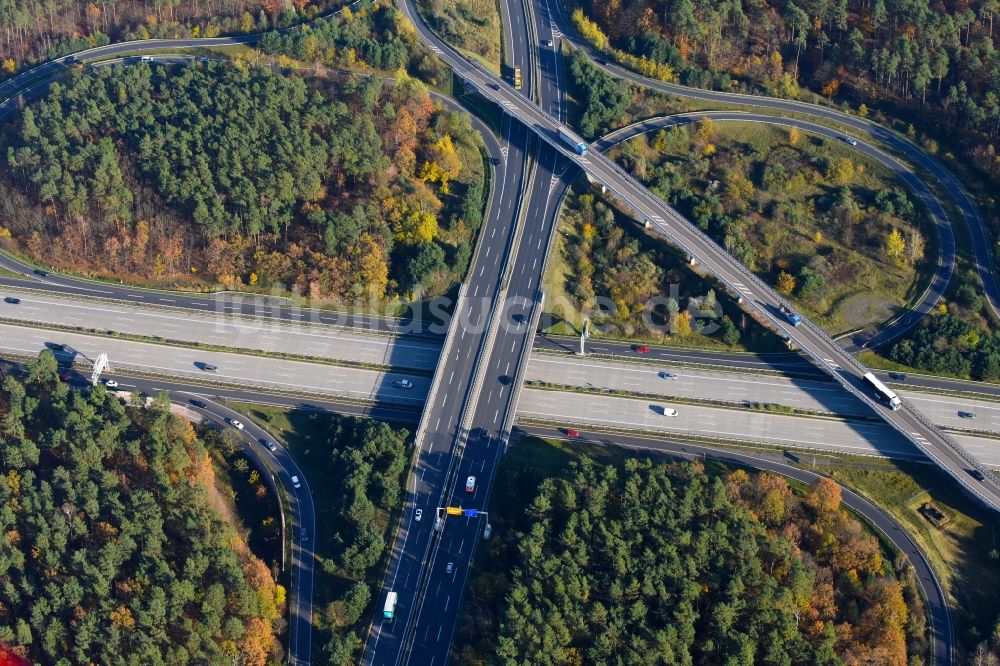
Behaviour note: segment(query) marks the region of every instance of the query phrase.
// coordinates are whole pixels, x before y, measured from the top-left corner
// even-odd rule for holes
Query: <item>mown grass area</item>
[[[927,556],[952,602],[951,607],[956,637],[966,650],[972,650],[978,642],[990,636],[1000,616],[1000,599],[995,592],[1000,588],[1000,519],[967,497],[952,479],[932,465],[902,462],[886,463],[877,467],[841,466],[824,459],[816,468],[863,495],[897,519]],[[930,500],[950,519],[940,527],[934,526],[918,509]]]
[[[419,0],[419,8],[428,23],[442,39],[485,65],[495,73],[500,73],[501,65],[501,22],[496,0]]]

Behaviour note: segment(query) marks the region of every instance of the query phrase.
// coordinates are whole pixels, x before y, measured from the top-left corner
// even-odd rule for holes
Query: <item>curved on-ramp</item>
[[[596,65],[619,78],[680,97],[724,104],[737,104],[769,109],[787,113],[798,113],[841,123],[855,130],[867,133],[931,173],[953,200],[967,223],[974,247],[976,268],[987,299],[995,315],[1000,316],[1000,289],[995,272],[991,243],[982,218],[974,202],[962,184],[940,161],[906,138],[875,122],[816,104],[757,95],[706,90],[661,81],[642,76],[609,61],[580,37],[563,14],[558,0],[533,0],[563,40],[586,53]]]

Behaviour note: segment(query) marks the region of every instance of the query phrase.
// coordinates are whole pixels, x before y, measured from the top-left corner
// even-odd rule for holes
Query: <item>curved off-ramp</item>
[[[927,187],[915,172],[895,158],[876,147],[859,140],[855,149],[880,164],[901,181],[922,201],[929,215],[937,238],[939,250],[934,274],[924,290],[915,300],[914,304],[892,320],[874,336],[844,340],[849,351],[860,351],[864,347],[881,345],[898,337],[914,325],[937,305],[947,288],[955,269],[956,249],[954,233],[943,205],[931,189]],[[686,125],[705,119],[721,122],[744,122],[796,128],[828,139],[839,140],[843,135],[835,130],[810,121],[793,118],[783,118],[771,115],[729,111],[702,111],[652,118],[637,122],[608,134],[591,144],[593,149],[605,152],[614,146],[634,137],[675,125]]]
[[[973,200],[959,180],[938,160],[909,140],[895,132],[870,120],[816,104],[757,95],[706,90],[661,81],[642,76],[609,61],[595,49],[581,39],[563,14],[558,0],[530,0],[535,3],[540,20],[548,20],[554,34],[590,56],[595,65],[622,79],[680,97],[722,104],[736,104],[770,109],[784,113],[797,113],[840,123],[854,130],[863,132],[880,141],[926,170],[938,181],[955,203],[968,225],[975,253],[975,265],[987,300],[995,315],[1000,316],[1000,289],[995,272],[990,240],[983,220]]]

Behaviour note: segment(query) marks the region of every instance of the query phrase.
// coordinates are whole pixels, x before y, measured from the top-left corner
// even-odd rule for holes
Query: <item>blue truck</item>
[[[558,131],[559,137],[575,151],[580,156],[586,155],[588,145],[577,136],[564,127],[560,127]]]
[[[798,326],[801,320],[800,316],[785,305],[781,305],[779,309],[782,315],[794,326]]]

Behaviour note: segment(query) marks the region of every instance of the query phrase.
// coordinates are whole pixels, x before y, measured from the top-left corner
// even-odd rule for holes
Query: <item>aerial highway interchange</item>
[[[928,456],[987,506],[1000,509],[1000,487],[987,468],[1000,466],[994,436],[1000,435],[1000,413],[995,390],[965,382],[907,376],[904,408],[893,412],[872,398],[859,381],[864,369],[852,355],[861,341],[835,341],[808,321],[793,327],[778,312],[786,302],[712,241],[600,153],[630,135],[701,117],[653,119],[605,138],[583,156],[568,150],[556,135],[565,118],[558,49],[537,48],[551,38],[571,39],[571,29],[547,0],[501,3],[508,62],[525,73],[520,93],[449,47],[425,25],[410,0],[399,3],[424,41],[470,87],[505,111],[500,138],[479,125],[495,161],[492,203],[448,332],[432,331],[429,323],[295,308],[280,302],[159,292],[86,281],[37,270],[9,256],[0,256],[0,266],[25,276],[0,278],[5,292],[21,302],[2,311],[0,354],[27,358],[48,346],[64,364],[87,366],[103,351],[111,356],[111,376],[125,389],[166,390],[191,413],[224,424],[239,416],[211,399],[213,395],[415,423],[417,448],[408,482],[409,497],[385,571],[383,590],[398,594],[396,618],[390,624],[373,617],[363,663],[446,664],[464,588],[484,525],[481,518],[450,518],[441,525],[414,521],[414,511],[471,502],[485,511],[494,474],[518,418],[523,432],[564,438],[566,424],[586,429],[582,436],[670,456],[712,456],[810,481],[815,475],[768,458],[712,448],[704,440],[771,442],[779,449],[810,449],[916,459]],[[535,338],[544,298],[540,283],[564,194],[582,170],[737,296],[747,309],[792,341],[803,353],[758,358],[654,348],[649,356],[617,343],[589,343],[590,358],[572,356],[576,341]],[[973,229],[979,272],[990,306],[1000,303],[979,213],[953,176],[917,148],[873,124],[813,106],[749,97],[739,102],[849,121],[920,165],[942,183]],[[954,240],[943,206],[912,171],[875,146],[860,142],[857,148],[887,165],[921,197],[934,218],[941,242],[938,272],[912,310],[881,331],[874,343],[900,335],[940,300],[954,269]],[[941,589],[920,550],[885,513],[849,492],[845,502],[875,524],[914,564],[930,609],[935,663],[951,663],[951,625]],[[291,663],[310,664],[311,550],[295,541]],[[100,47],[93,56],[253,42],[253,36],[212,40],[164,40]],[[249,423],[247,446],[276,469],[281,483],[305,476],[284,448],[271,453],[260,444],[271,435]],[[59,59],[0,85],[8,113],[14,94],[28,86],[40,90],[73,60]],[[711,111],[702,115],[728,121],[794,123],[805,130],[836,137],[840,134],[810,121]],[[292,493],[297,525],[315,532],[315,509],[306,483]],[[731,96],[652,82],[605,63],[613,74],[705,100],[732,101]],[[826,415],[820,418],[732,409],[755,401]],[[676,420],[663,414],[662,405],[684,398]],[[471,474],[479,480],[471,496],[464,486]],[[880,375],[898,387],[904,378]],[[459,564],[446,574],[444,560]],[[987,472],[980,481],[970,469]]]

